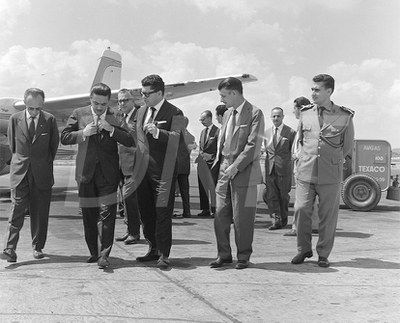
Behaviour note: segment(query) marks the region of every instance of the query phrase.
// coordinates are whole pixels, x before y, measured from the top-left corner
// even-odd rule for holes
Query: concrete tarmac
[[[330,257],[331,268],[318,268],[315,247],[318,236],[313,234],[314,257],[299,266],[289,263],[296,252],[296,238],[282,236],[290,229],[268,231],[271,220],[260,196],[255,226],[255,233],[250,267],[244,270],[235,270],[234,264],[211,270],[207,264],[216,257],[216,246],[212,219],[197,217],[199,202],[195,167],[190,176],[192,219],[173,219],[173,244],[171,254],[171,269],[164,271],[157,269],[154,262],[138,263],[135,258],[146,253],[148,247],[143,240],[138,244],[127,246],[120,242],[115,242],[110,257],[111,267],[101,271],[97,265],[85,263],[89,254],[84,240],[82,220],[78,213],[77,191],[74,179],[74,166],[55,166],[56,181],[51,207],[48,236],[44,259],[36,260],[32,258],[29,217],[25,220],[17,250],[18,261],[13,264],[0,259],[0,322],[247,322],[400,322],[400,202],[385,200],[386,192],[377,208],[371,212],[354,212],[341,205],[334,249]],[[11,205],[9,197],[3,191],[8,188],[8,176],[0,176],[0,183],[0,235],[5,233]],[[122,218],[117,217],[115,236],[121,235],[127,230]],[[176,200],[177,213],[181,212],[179,196]],[[232,233],[231,238],[234,258],[236,253]]]

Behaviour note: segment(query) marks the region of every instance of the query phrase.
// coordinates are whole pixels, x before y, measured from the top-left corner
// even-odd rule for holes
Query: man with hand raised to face
[[[135,172],[142,176],[139,180],[138,195],[139,207],[143,228],[144,235],[149,244],[148,254],[136,258],[139,262],[144,262],[157,260],[157,268],[166,269],[170,266],[169,258],[172,242],[172,220],[175,197],[175,185],[177,177],[177,156],[180,136],[185,124],[182,111],[163,98],[165,89],[163,79],[158,75],[153,74],[145,77],[142,81],[142,88],[141,93],[147,108],[138,109],[136,128],[137,132],[138,152],[139,158],[136,162]]]
[[[76,160],[76,166],[75,177],[78,184],[80,206],[82,210],[85,238],[90,254],[87,262],[97,262],[100,270],[109,266],[108,258],[113,244],[117,202],[117,189],[120,178],[118,148],[118,143],[128,146],[134,145],[134,140],[129,131],[121,126],[114,113],[109,107],[111,90],[106,84],[100,83],[93,86],[90,92],[90,99],[91,105],[74,110],[67,122],[66,126],[62,132],[61,137],[62,144],[67,145],[78,144],[78,152]]]

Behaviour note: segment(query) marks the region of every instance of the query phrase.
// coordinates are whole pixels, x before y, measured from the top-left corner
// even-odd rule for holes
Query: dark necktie
[[[236,117],[237,111],[235,108],[232,113],[231,122],[229,128],[228,130],[227,128],[226,138],[224,144],[223,151],[223,155],[226,156],[230,156],[231,145],[231,141],[234,133],[234,131],[236,124]]]
[[[208,133],[209,128],[207,127],[206,127],[204,135],[204,145],[207,141]]]
[[[35,134],[36,130],[35,129],[35,121],[34,123],[35,117],[30,116],[32,117],[29,118],[31,119],[28,131],[29,133],[30,138],[31,142],[33,141]]]
[[[155,107],[151,107],[150,110],[151,108],[151,113],[150,117],[148,121],[148,123],[153,123],[154,119],[154,117],[156,109]]]
[[[319,107],[318,108],[318,116],[320,128],[322,128],[324,121],[323,117],[323,113],[325,109],[325,107],[321,106]]]
[[[277,146],[278,138],[278,129],[276,126],[275,131],[273,137],[273,144],[275,148]]]

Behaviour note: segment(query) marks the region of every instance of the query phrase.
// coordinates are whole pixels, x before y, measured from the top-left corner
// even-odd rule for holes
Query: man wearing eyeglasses
[[[140,239],[140,219],[137,195],[137,181],[133,171],[135,163],[136,146],[129,147],[119,144],[118,146],[120,161],[120,168],[122,175],[122,181],[123,185],[121,190],[124,203],[125,219],[127,223],[127,232],[122,236],[116,238],[116,241],[122,241],[127,245],[137,243]],[[118,93],[118,100],[119,110],[121,114],[121,121],[127,125],[131,135],[135,138],[135,132],[137,112],[133,95],[129,89],[121,89]]]
[[[177,167],[176,162],[180,136],[184,124],[184,120],[182,111],[164,99],[164,83],[161,77],[157,75],[148,75],[142,81],[142,96],[147,107],[138,110],[137,125],[137,132],[138,150],[142,160],[136,162],[138,174],[143,176],[138,189],[138,199],[144,235],[149,244],[149,252],[144,256],[135,258],[141,262],[158,260],[157,265],[161,270],[170,267],[169,258],[172,241],[172,219],[175,196],[175,184],[177,176]]]
[[[110,266],[108,259],[113,244],[117,202],[117,189],[120,177],[118,147],[118,143],[128,146],[134,145],[134,140],[128,130],[122,127],[109,107],[111,90],[106,84],[100,83],[93,86],[90,93],[90,106],[75,109],[69,118],[65,127],[61,134],[61,142],[65,145],[79,144],[76,162],[75,178],[78,184],[80,206],[82,211],[85,239],[90,252],[89,263],[97,262],[100,269]]]
[[[12,203],[12,212],[11,212],[3,257],[9,262],[16,262],[17,258],[16,249],[19,238],[19,234],[24,222],[25,210],[29,209],[31,229],[33,256],[36,260],[44,257],[43,250],[47,236],[49,210],[51,198],[51,189],[54,184],[53,169],[53,163],[59,143],[59,135],[55,117],[43,110],[45,95],[42,90],[35,88],[25,90],[24,99],[26,109],[11,116],[8,127],[8,138],[12,156],[10,168],[10,183]]]

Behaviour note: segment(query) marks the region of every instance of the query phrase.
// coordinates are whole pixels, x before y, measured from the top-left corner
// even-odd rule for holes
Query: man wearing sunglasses
[[[25,90],[24,99],[26,109],[11,116],[8,127],[8,138],[12,156],[10,172],[10,178],[11,196],[13,205],[12,212],[10,216],[5,248],[2,255],[10,262],[15,262],[17,258],[16,249],[19,238],[19,233],[23,225],[26,209],[29,209],[31,228],[33,256],[36,260],[44,257],[42,250],[46,242],[51,194],[51,189],[54,184],[53,169],[53,163],[59,143],[59,135],[55,117],[43,110],[45,95],[42,90],[35,88]]]
[[[172,219],[175,196],[175,184],[177,176],[177,167],[176,162],[180,136],[181,132],[184,127],[184,120],[182,111],[164,99],[164,83],[161,77],[157,75],[148,75],[142,81],[142,96],[147,107],[138,110],[137,125],[137,139],[140,158],[136,163],[136,171],[141,177],[138,192],[139,205],[144,235],[149,244],[149,252],[145,255],[136,259],[141,262],[158,260],[157,267],[164,270],[170,266],[169,257],[172,241]]]

